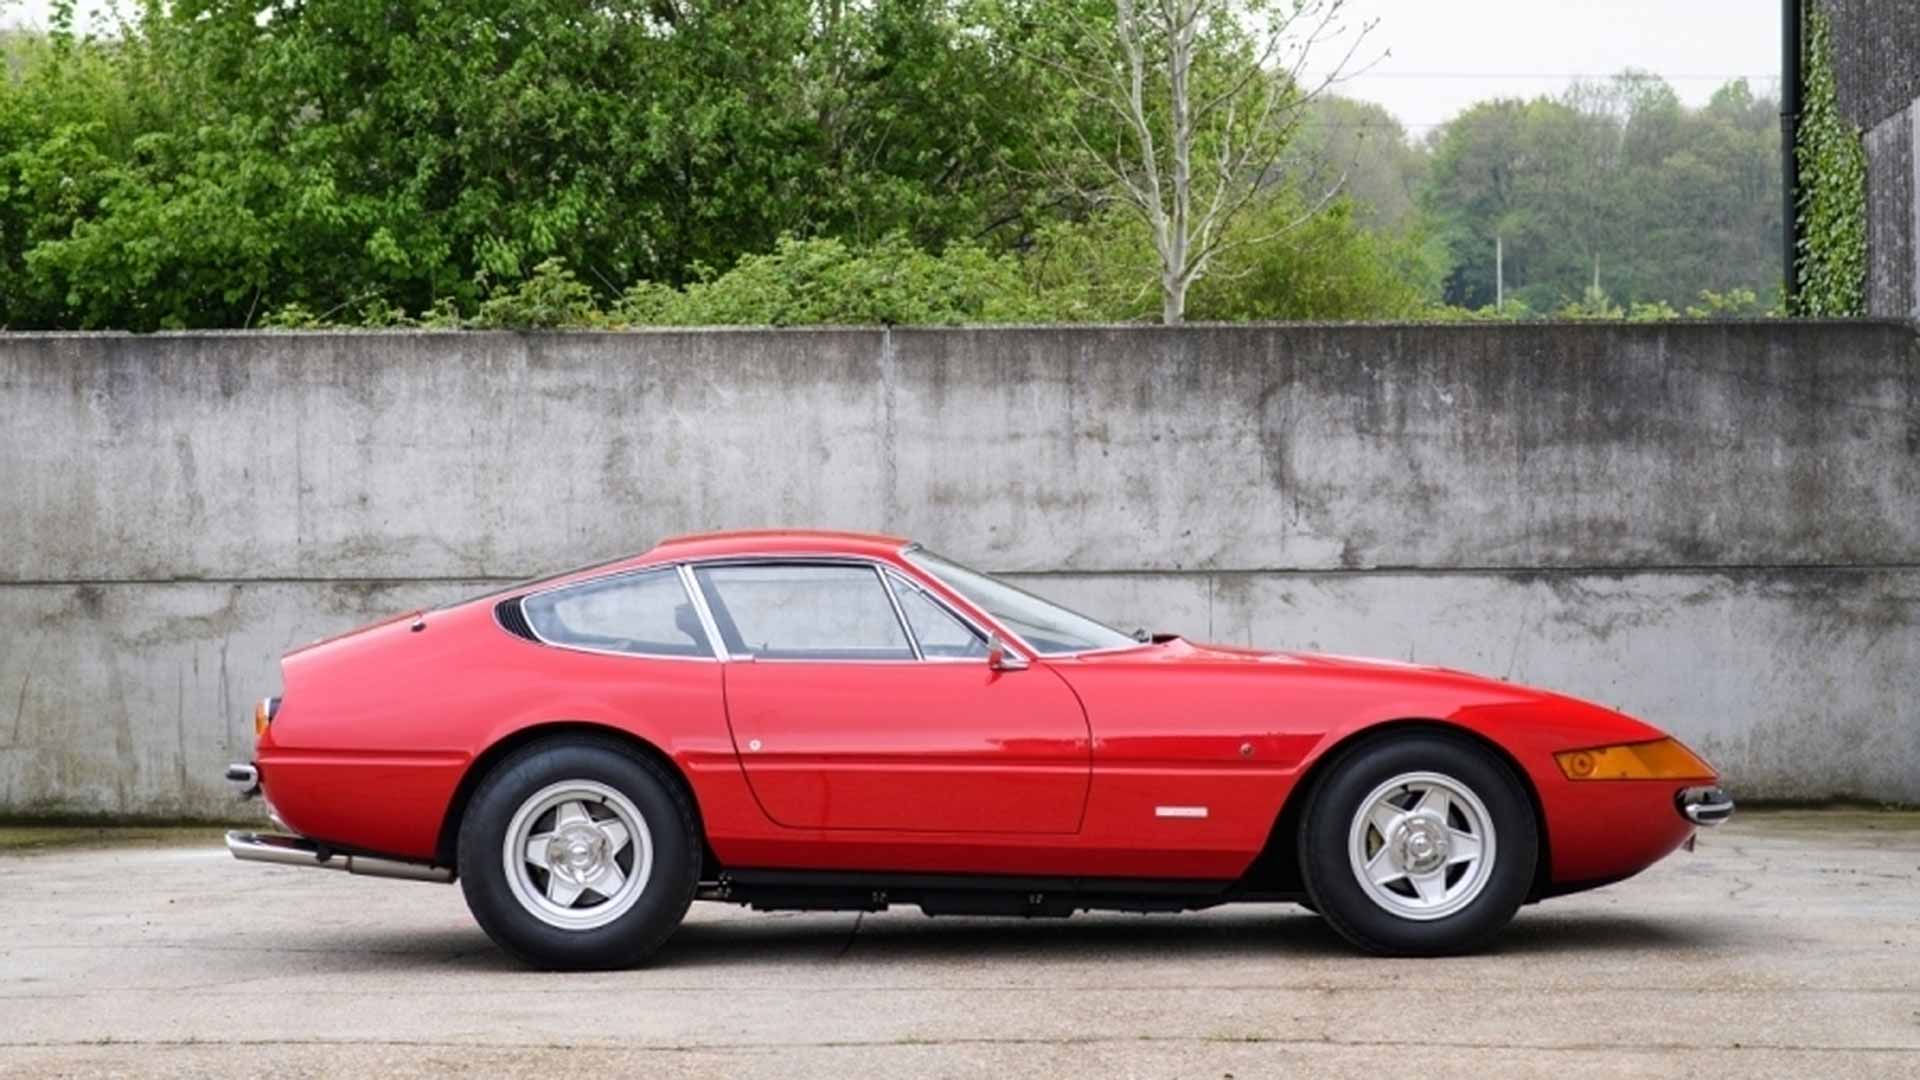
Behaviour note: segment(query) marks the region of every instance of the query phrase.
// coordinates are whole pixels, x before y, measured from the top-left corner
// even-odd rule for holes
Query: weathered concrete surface
[[[1920,319],[1920,188],[1916,181],[1915,133],[1920,126],[1920,6],[1909,0],[1817,0],[1832,20],[1833,65],[1838,106],[1847,119],[1863,132],[1867,155],[1868,313],[1877,316]]]
[[[1867,129],[1863,135],[1867,159],[1866,211],[1867,239],[1867,313],[1877,316],[1920,318],[1920,237],[1915,232],[1920,209],[1920,163],[1915,157],[1916,128],[1920,128],[1920,104],[1911,105]]]
[[[992,569],[1038,574],[1040,586],[1117,622],[1272,646],[1415,655],[1583,693],[1671,726],[1722,759],[1742,796],[1920,799],[1920,624],[1920,347],[1910,324],[1796,324],[1335,327],[1330,326],[661,332],[623,335],[401,334],[25,335],[0,338],[0,649],[0,812],[223,813],[219,767],[245,752],[248,703],[278,686],[274,659],[285,647],[390,613],[700,528],[797,524],[899,531]]]
[[[11,628],[0,659],[0,813],[125,815],[208,818],[258,813],[239,806],[221,777],[227,762],[251,760],[253,702],[279,689],[278,658],[293,646],[392,614],[484,592],[481,582],[387,583],[257,582],[0,586],[0,624]]]
[[[1902,815],[1746,815],[1631,882],[1525,909],[1491,955],[1423,962],[1359,958],[1312,917],[1293,907],[1234,907],[1185,916],[1080,916],[1068,921],[927,920],[916,913],[772,916],[701,904],[650,969],[560,976],[512,967],[471,922],[457,889],[238,864],[212,848],[0,856],[0,1075],[417,1075],[456,1070],[492,1075],[560,1074],[828,1078],[858,1075],[1108,1077],[1419,1076],[1428,1077],[1888,1077],[1920,1074],[1920,823]]]
[[[1281,327],[641,333],[620,335],[380,334],[11,337],[0,341],[0,384],[11,418],[2,428],[0,581],[509,578],[574,558],[630,550],[666,533],[718,526],[823,523],[886,527],[962,549],[1004,570],[1106,570],[1415,567],[1601,567],[1920,563],[1920,348],[1909,325],[1879,323],[1511,327]]]
[[[1908,107],[1920,94],[1920,7],[1908,0],[1816,0],[1831,20],[1836,92],[1842,112],[1858,127],[1867,129]]]

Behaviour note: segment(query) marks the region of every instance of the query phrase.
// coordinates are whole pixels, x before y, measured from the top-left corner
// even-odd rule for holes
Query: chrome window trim
[[[889,573],[876,565],[873,570],[888,598],[897,620],[909,644],[914,660],[924,662],[926,658],[917,637],[905,615]]]
[[[991,640],[992,632],[983,628],[974,620],[952,606],[921,583],[902,573],[896,567],[888,566],[881,572],[891,587],[896,581],[907,586],[938,609],[953,618],[979,639],[983,645]],[[985,657],[923,657],[923,663],[976,664],[985,662]],[[903,622],[907,622],[909,633],[913,634],[910,621],[906,620],[902,609]],[[917,635],[914,635],[918,649]]]
[[[521,616],[537,643],[553,648],[596,655],[629,658],[717,663],[722,661],[725,653],[724,644],[715,636],[711,625],[703,620],[703,630],[708,634],[709,654],[702,656],[605,649],[552,640],[543,635],[526,612],[524,602],[531,598],[615,581],[621,578],[659,573],[677,567],[676,563],[662,563],[632,568],[614,573],[570,582],[508,598],[521,606]],[[704,612],[698,598],[690,594],[687,598],[698,614]],[[500,625],[496,601],[492,615],[495,622],[506,633],[505,627]],[[678,574],[684,592],[686,590],[686,577]]]
[[[891,665],[928,663],[920,655],[920,649],[884,575],[885,565],[882,561],[862,556],[802,553],[790,555],[719,556],[684,561],[690,578],[697,569],[760,565],[813,565],[862,567],[873,573],[887,598],[912,655],[904,658],[872,658],[790,657],[772,658],[751,654],[735,657],[729,653],[723,639],[716,637],[717,649],[728,654],[729,661],[768,664],[831,664],[854,665],[882,664]],[[695,577],[694,582],[700,589],[703,606],[709,600],[704,595],[704,585]]]
[[[720,633],[703,591],[695,579],[690,565],[684,560],[673,564],[702,624],[703,632],[707,635],[716,660],[724,662],[732,658]]]
[[[1028,644],[1024,639],[1001,626],[996,618],[994,622],[1004,640],[1017,644],[1029,658],[1039,660],[1051,660],[1077,658],[1093,655],[1124,652],[1148,646],[1153,642],[1137,642],[1131,645],[1102,646],[1068,652],[1043,652]],[[935,575],[914,563],[906,557],[916,551],[927,552],[926,548],[916,540],[901,548],[898,553],[904,562],[920,574],[937,579]],[[1034,593],[1029,594],[1046,603],[1095,622],[1100,621],[1065,608],[1053,601]],[[992,620],[992,614],[982,609],[981,615]],[[990,577],[994,576],[977,570],[975,572]],[[1018,586],[1008,586],[1018,590]],[[1119,632],[1117,628],[1107,627]],[[953,590],[957,595],[959,590]]]
[[[681,580],[709,638],[710,656],[623,652],[554,642],[542,637],[529,619],[527,627],[541,645],[591,654],[644,659],[707,662],[889,664],[917,663],[940,664],[972,664],[984,662],[970,658],[932,658],[885,660],[815,660],[769,659],[731,655],[720,635],[705,596],[693,574],[697,567],[780,563],[866,566],[880,572],[883,585],[887,585],[887,573],[895,574],[985,639],[997,634],[1003,642],[1030,660],[1062,659],[1103,652],[1126,651],[1126,645],[1068,653],[1042,653],[982,610],[977,612],[963,597],[958,605],[928,586],[926,571],[907,561],[904,566],[871,556],[799,551],[775,551],[659,560],[592,577],[573,580],[511,597],[517,604],[529,598],[591,584],[673,568],[680,572]],[[895,612],[916,655],[921,650],[896,601]],[[925,548],[914,541],[897,550],[900,557]],[[565,573],[577,573],[592,569],[595,564]],[[498,627],[497,611],[492,615]]]

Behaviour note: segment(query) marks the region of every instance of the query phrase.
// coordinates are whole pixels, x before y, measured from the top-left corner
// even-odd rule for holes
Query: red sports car
[[[876,910],[906,902],[933,914],[1063,916],[1084,909],[1173,912],[1235,902],[1292,902],[1311,908],[1360,949],[1386,954],[1449,954],[1485,945],[1524,903],[1617,881],[1642,870],[1733,811],[1710,765],[1656,728],[1614,711],[1543,691],[1432,666],[1206,645],[1124,633],[894,537],[819,532],[751,532],[682,537],[630,558],[378,624],[288,653],[282,692],[256,709],[257,762],[231,767],[228,778],[265,795],[283,834],[229,833],[237,858],[442,882],[458,879],[475,918],[501,947],[532,964],[563,968],[630,966],[658,948],[697,898],[774,909]]]

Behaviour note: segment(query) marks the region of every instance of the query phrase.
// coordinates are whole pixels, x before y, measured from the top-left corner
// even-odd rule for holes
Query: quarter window
[[[936,659],[955,658],[984,658],[987,653],[986,643],[973,629],[931,598],[917,586],[896,575],[889,574],[902,610],[924,657]]]
[[[870,567],[814,564],[749,565],[701,567],[694,570],[730,655],[774,659],[841,660],[912,660],[913,652],[877,572]]]
[[[622,653],[706,657],[713,656],[710,644],[676,569],[670,568],[601,579],[527,597],[521,603],[523,612],[535,633],[548,643]]]

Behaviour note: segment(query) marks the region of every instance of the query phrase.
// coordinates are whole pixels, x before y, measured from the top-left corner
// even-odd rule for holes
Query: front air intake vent
[[[503,628],[511,633],[531,641],[539,641],[526,620],[521,607],[521,598],[515,597],[499,602],[495,608],[496,619]]]

